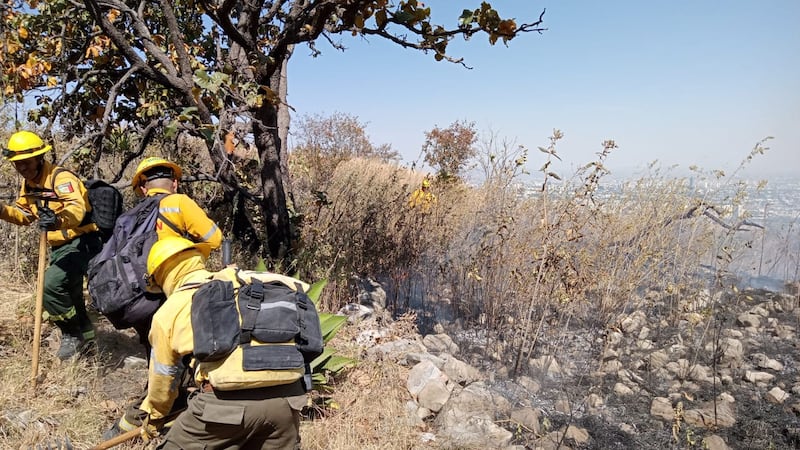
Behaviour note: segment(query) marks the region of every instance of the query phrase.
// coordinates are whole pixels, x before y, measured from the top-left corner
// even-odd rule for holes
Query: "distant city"
[[[781,290],[785,281],[800,281],[800,176],[779,176],[761,180],[732,180],[723,177],[718,183],[699,176],[677,177],[686,180],[688,191],[700,197],[707,197],[710,203],[728,208],[732,215],[727,217],[726,222],[732,224],[744,220],[751,225],[735,235],[739,243],[734,261],[729,269],[743,279],[742,285],[775,290]],[[622,186],[633,179],[612,178],[602,179],[598,193],[600,197],[614,195],[621,192]],[[541,186],[541,181],[532,181],[536,178],[531,176],[531,182],[525,190],[534,195]],[[733,200],[742,185],[746,194],[739,204]]]

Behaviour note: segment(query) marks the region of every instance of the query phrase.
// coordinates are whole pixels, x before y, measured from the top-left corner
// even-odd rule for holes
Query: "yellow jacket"
[[[168,414],[177,396],[181,373],[184,369],[183,357],[193,352],[194,337],[191,322],[191,305],[192,297],[202,283],[212,278],[227,280],[236,280],[235,268],[228,268],[215,273],[205,270],[202,257],[198,254],[181,261],[170,271],[162,285],[162,289],[168,297],[166,301],[157,311],[153,318],[149,339],[152,346],[150,361],[148,385],[148,393],[142,404],[141,409],[149,414],[152,420],[163,418]],[[303,289],[308,289],[308,285],[293,278],[277,274],[261,272],[244,272],[265,281],[281,280],[293,288],[299,282]],[[202,363],[197,366],[195,377],[198,384],[210,378]],[[244,372],[240,364],[227,364],[225,368],[227,372]],[[252,387],[260,387],[256,382]]]
[[[52,246],[58,246],[66,243],[78,236],[98,230],[97,224],[91,223],[83,224],[86,215],[92,211],[88,199],[88,192],[82,181],[69,171],[65,170],[58,171],[54,181],[53,176],[58,167],[45,160],[38,180],[31,183],[24,181],[21,187],[19,197],[13,205],[3,205],[0,209],[0,219],[19,225],[29,225],[38,220],[38,203],[41,201],[24,195],[42,190],[55,192],[58,199],[49,201],[47,206],[55,212],[59,220],[59,230],[47,231],[47,241]]]
[[[419,188],[412,192],[407,203],[407,206],[412,209],[417,207],[423,212],[429,212],[432,204],[436,203],[436,196],[431,192],[426,190]]]
[[[209,255],[211,251],[220,247],[222,240],[222,234],[215,222],[211,220],[197,203],[185,194],[176,193],[165,197],[159,202],[159,212],[168,220],[180,230],[189,234],[188,238],[194,242],[198,243],[198,247],[205,256]],[[182,236],[158,219],[156,225],[157,234],[159,239],[169,236]],[[147,191],[148,196],[159,194],[169,194],[170,192],[164,189],[153,188]]]

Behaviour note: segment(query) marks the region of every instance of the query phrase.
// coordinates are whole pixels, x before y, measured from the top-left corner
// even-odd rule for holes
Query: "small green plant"
[[[328,376],[335,376],[356,363],[356,360],[336,354],[336,350],[327,345],[347,321],[346,316],[335,314],[319,312],[323,340],[326,346],[322,354],[316,358],[311,362],[312,380],[315,386],[319,390],[325,390],[329,388],[328,383]],[[321,294],[327,284],[327,279],[323,279],[312,284],[307,294],[314,304],[319,306]]]

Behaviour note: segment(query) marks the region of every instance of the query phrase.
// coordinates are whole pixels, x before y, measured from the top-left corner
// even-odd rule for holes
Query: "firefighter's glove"
[[[155,437],[159,436],[161,430],[164,426],[164,418],[157,419],[153,419],[148,415],[144,420],[141,427],[141,437],[144,442],[147,442]]]
[[[38,215],[39,219],[38,223],[41,231],[46,231],[56,229],[56,225],[58,221],[56,214],[53,210],[46,206],[38,209]]]

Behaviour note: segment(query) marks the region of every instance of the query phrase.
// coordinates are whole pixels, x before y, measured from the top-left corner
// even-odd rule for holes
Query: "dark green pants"
[[[85,340],[94,338],[94,329],[86,310],[85,301],[83,295],[83,279],[86,274],[89,260],[99,252],[102,247],[102,243],[99,233],[92,233],[80,236],[65,244],[52,248],[50,256],[50,263],[44,274],[43,308],[49,315],[48,319],[56,324],[62,332]]]
[[[180,415],[165,437],[164,442],[157,448],[171,450],[217,449],[238,450],[279,450],[283,449],[290,450],[298,448],[300,411],[306,400],[301,381],[288,385],[242,391],[235,391],[199,393],[190,399],[188,409]]]

